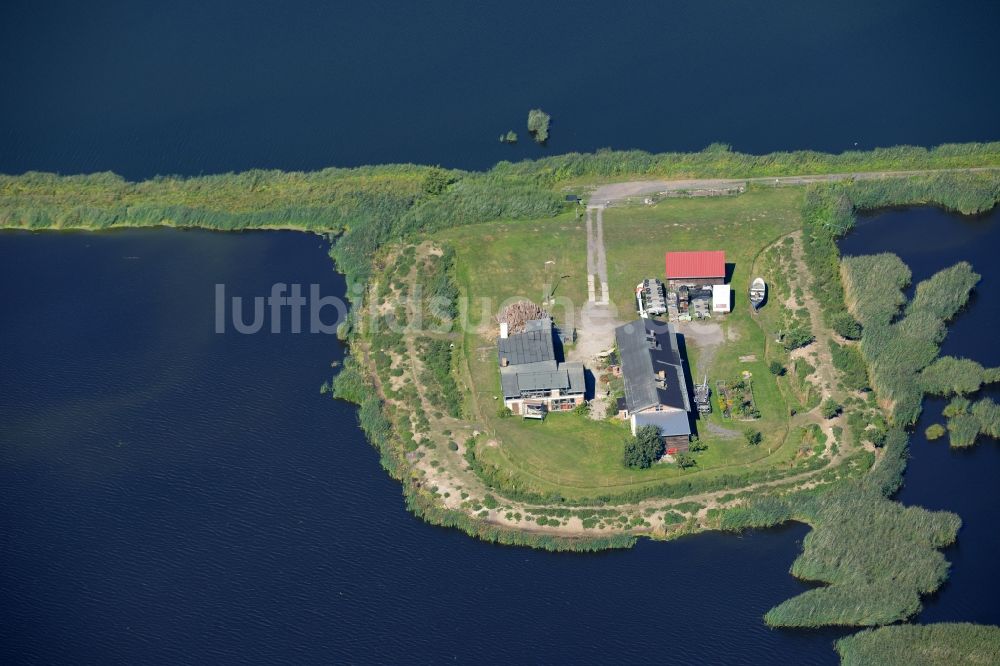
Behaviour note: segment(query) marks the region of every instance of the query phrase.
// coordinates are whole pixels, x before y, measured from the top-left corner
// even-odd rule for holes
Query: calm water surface
[[[122,0],[88,3],[62,0],[0,2],[0,91],[0,174],[31,169],[74,173],[113,170],[133,179],[166,173],[198,174],[260,168],[302,169],[406,161],[482,169],[496,162],[603,147],[694,151],[719,140],[747,152],[805,149],[833,151],[906,143],[930,146],[945,142],[1000,139],[997,32],[1000,6],[995,0],[884,0],[733,2],[710,0],[551,3],[521,0],[502,2],[396,1]],[[537,106],[554,116],[549,146],[537,147],[526,134],[526,113]],[[522,135],[518,146],[500,145],[496,138],[510,128]]]
[[[668,544],[641,543],[632,551],[573,556],[494,546],[419,521],[404,510],[399,485],[388,478],[355,424],[354,408],[320,395],[318,389],[344,351],[332,335],[213,334],[214,283],[225,282],[231,295],[266,295],[274,281],[321,285],[328,294],[343,289],[318,237],[288,232],[235,234],[158,230],[99,234],[0,234],[0,290],[6,306],[0,360],[0,661],[8,663],[295,663],[493,661],[598,663],[614,659],[646,660],[666,650],[679,662],[763,663],[777,655],[798,663],[833,663],[830,642],[839,632],[788,633],[768,630],[759,619],[769,607],[808,587],[786,575],[807,530],[801,524],[738,536],[709,535]]]
[[[290,233],[219,234],[157,230],[94,235],[0,234],[0,295],[5,306],[0,342],[0,655],[2,663],[284,663],[668,660],[691,663],[835,663],[830,644],[842,631],[770,632],[759,619],[768,608],[808,587],[786,575],[807,530],[799,524],[739,537],[709,534],[665,544],[642,542],[632,551],[585,555],[550,554],[486,544],[415,520],[357,429],[353,407],[324,398],[317,390],[344,351],[334,338],[316,335],[214,335],[213,285],[226,282],[232,294],[265,296],[274,281],[322,284],[325,294],[344,290],[317,237]],[[496,162],[602,147],[689,151],[719,140],[751,152],[804,148],[826,149],[998,139],[995,43],[1000,7],[996,2],[772,3],[502,3],[114,2],[95,5],[49,0],[0,5],[0,172],[112,170],[131,178],[272,167],[290,169],[410,161],[480,169]],[[960,454],[916,436],[902,501],[957,511],[965,521],[958,545],[948,550],[953,576],[920,618],[996,622],[1000,454],[992,441]],[[944,351],[1000,365],[992,334],[1000,320],[991,252],[1000,246],[998,216],[972,222],[934,211],[895,211],[866,221],[843,243],[845,252],[898,251],[921,278],[959,259],[971,259],[984,277],[979,297],[954,325]],[[554,115],[550,144],[541,148],[526,140],[523,118],[536,105]],[[495,137],[511,127],[523,135],[519,146],[501,146]],[[941,404],[931,401],[919,429],[939,417]]]
[[[767,630],[759,618],[769,607],[808,587],[786,575],[807,530],[800,524],[737,536],[709,534],[665,544],[642,542],[632,551],[588,555],[552,554],[483,544],[453,531],[427,526],[404,511],[398,485],[387,477],[356,427],[353,407],[322,397],[316,389],[345,351],[332,336],[214,334],[213,284],[224,281],[233,295],[265,295],[274,281],[320,285],[326,294],[343,291],[319,237],[288,232],[232,234],[159,230],[99,234],[0,234],[0,283],[7,309],[0,356],[0,532],[3,536],[0,581],[0,654],[7,662],[273,662],[498,660],[599,662],[615,658],[644,659],[665,648],[677,662],[765,663],[777,658],[798,663],[834,663],[830,642],[842,631],[792,632]],[[993,441],[961,454],[915,435],[902,501],[959,512],[965,522],[958,544],[947,552],[955,567],[950,582],[927,605],[921,619],[1000,622],[994,561],[1000,550],[996,529],[1000,456]],[[867,217],[843,244],[845,254],[896,249],[920,278],[963,257],[984,273],[981,295],[955,323],[944,350],[1000,364],[983,331],[999,312],[987,296],[998,277],[987,259],[1000,234],[998,214],[973,222],[927,208]],[[922,427],[939,416],[941,404],[930,401]]]

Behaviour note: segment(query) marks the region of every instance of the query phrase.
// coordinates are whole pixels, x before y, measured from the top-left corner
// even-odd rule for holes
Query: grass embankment
[[[773,176],[936,169],[1000,166],[1000,142],[975,144],[945,144],[929,150],[921,147],[900,146],[863,151],[849,151],[835,155],[810,151],[778,152],[760,156],[733,152],[726,144],[714,144],[697,153],[667,153],[653,154],[642,151],[616,151],[606,150],[591,154],[574,153],[512,164],[502,163],[493,170],[519,175],[545,177],[550,183],[571,182],[607,182],[648,178],[719,178],[732,179]]]
[[[497,218],[542,217],[555,214],[563,206],[556,193],[539,185],[534,179],[485,173],[474,173],[414,165],[389,165],[344,169],[332,168],[314,172],[251,171],[235,174],[192,177],[159,177],[133,184],[111,173],[76,176],[30,173],[19,176],[0,176],[0,227],[31,229],[101,229],[156,226],[196,227],[221,230],[292,229],[339,235],[332,253],[339,267],[353,282],[367,278],[371,258],[386,242],[427,230]]]
[[[415,285],[448,284],[439,279],[453,270],[448,253],[423,252],[419,257],[412,245],[393,254],[390,262],[376,264],[378,280],[371,286],[366,315],[373,306],[379,315],[355,319],[353,352],[333,381],[333,396],[360,404],[358,419],[369,440],[380,452],[381,465],[402,484],[408,508],[431,523],[458,528],[475,537],[504,544],[523,545],[552,550],[594,550],[631,546],[635,537],[626,534],[567,536],[496,524],[479,515],[485,495],[478,487],[476,479],[463,472],[461,445],[468,448],[471,427],[454,417],[460,402],[454,380],[455,360],[451,348],[452,332],[419,333],[408,328],[420,321],[439,330],[448,315],[435,306],[439,290],[422,291],[419,295],[411,288]],[[436,487],[434,478],[449,483],[448,489]]]
[[[592,154],[575,153],[513,164],[503,161],[487,172],[468,172],[405,164],[300,172],[263,170],[195,177],[160,176],[143,182],[129,182],[112,173],[70,176],[32,172],[16,176],[0,175],[0,227],[36,229],[98,229],[151,226],[199,227],[223,230],[254,229],[295,229],[342,234],[335,250],[338,267],[353,281],[367,278],[368,261],[384,243],[419,232],[489,220],[540,218],[554,215],[563,207],[553,189],[582,178],[609,180],[642,177],[741,177],[820,173],[1000,166],[1000,143],[946,144],[933,149],[905,146],[831,154],[808,151],[774,153],[758,156],[735,153],[718,144],[699,152],[650,154],[640,151],[603,151]]]
[[[952,666],[956,664],[980,665],[984,666],[1000,663],[1000,627],[979,625],[967,623],[940,623],[928,625],[901,625],[868,630],[837,640],[835,646],[844,666],[868,666],[875,663],[884,666]]]

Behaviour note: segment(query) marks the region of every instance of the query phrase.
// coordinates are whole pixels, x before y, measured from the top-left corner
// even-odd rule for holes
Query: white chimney
[[[500,339],[508,339],[508,326],[507,322],[500,322]]]

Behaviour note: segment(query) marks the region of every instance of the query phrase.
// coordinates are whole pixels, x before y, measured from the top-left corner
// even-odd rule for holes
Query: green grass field
[[[744,370],[753,374],[754,396],[763,418],[750,423],[724,419],[717,408],[706,421],[735,435],[727,437],[711,432],[703,420],[698,425],[700,437],[710,448],[697,454],[698,466],[685,472],[672,465],[657,465],[647,470],[629,470],[622,465],[622,442],[629,432],[620,422],[596,422],[571,414],[553,414],[541,423],[497,418],[499,389],[493,336],[482,336],[472,328],[490,317],[504,299],[522,295],[538,302],[560,275],[571,275],[559,282],[556,294],[582,306],[586,298],[586,228],[571,212],[552,220],[490,223],[449,230],[438,234],[437,239],[455,246],[457,279],[464,294],[472,299],[471,325],[462,339],[470,386],[468,410],[501,445],[481,448],[477,455],[505,470],[519,486],[541,493],[558,492],[567,498],[591,497],[602,490],[616,491],[695,476],[707,481],[713,477],[776,466],[789,468],[798,449],[782,445],[788,438],[787,388],[767,370],[769,355],[780,358],[783,351],[766,349],[765,335],[751,314],[744,290],[752,278],[753,261],[764,247],[800,227],[801,188],[754,190],[738,197],[666,200],[652,207],[612,208],[604,213],[604,233],[612,301],[620,305],[620,318],[633,319],[633,286],[645,276],[664,277],[664,252],[671,250],[725,249],[728,263],[734,263],[734,312],[712,320],[724,328],[726,340],[716,348],[709,365],[696,344],[687,344],[688,358],[694,378],[707,373],[714,392],[715,381],[738,378]],[[746,446],[742,430],[749,426],[764,433],[764,442],[755,448]],[[742,363],[739,357],[751,355],[757,360]],[[481,298],[492,304],[482,308]]]
[[[505,299],[524,298],[540,303],[553,287],[557,297],[566,298],[580,306],[586,301],[586,232],[584,219],[576,219],[572,211],[554,218],[537,221],[517,221],[493,222],[456,228],[439,234],[437,238],[453,245],[456,249],[458,280],[471,305],[469,316],[472,325],[478,325],[496,313]]]

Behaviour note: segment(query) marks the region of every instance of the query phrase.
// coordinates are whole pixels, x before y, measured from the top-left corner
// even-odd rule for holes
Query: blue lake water
[[[274,281],[320,285],[326,294],[343,289],[318,237],[290,232],[231,234],[155,230],[97,234],[0,234],[0,291],[7,307],[0,356],[0,532],[3,536],[0,589],[0,662],[271,663],[506,661],[595,663],[617,658],[643,660],[664,649],[680,662],[759,663],[776,654],[799,663],[831,663],[834,632],[775,632],[759,620],[768,608],[807,587],[786,574],[807,529],[800,525],[736,536],[712,534],[665,544],[643,542],[632,551],[584,555],[547,553],[485,544],[455,531],[429,526],[405,512],[399,486],[386,475],[355,424],[354,407],[320,395],[318,389],[344,351],[332,335],[214,334],[214,284],[225,283],[231,295],[266,295]]]
[[[830,642],[843,631],[771,632],[759,620],[766,609],[808,587],[786,575],[808,528],[795,525],[737,536],[712,534],[594,555],[551,554],[485,544],[414,519],[355,425],[354,409],[318,394],[344,350],[332,336],[214,334],[214,284],[225,283],[235,295],[264,296],[274,282],[321,284],[325,294],[344,290],[319,237],[285,232],[233,234],[157,230],[98,234],[0,234],[0,507],[0,663],[277,663],[669,660],[684,663],[836,663]],[[55,0],[0,5],[0,173],[116,171],[130,178],[265,168],[299,169],[410,161],[468,168],[601,146],[688,151],[721,140],[747,152],[808,148],[824,150],[998,139],[995,35],[1000,9],[996,2],[770,3],[510,3],[110,2],[96,5]],[[992,441],[958,454],[916,432],[902,501],[959,512],[965,522],[958,544],[947,551],[955,571],[919,619],[1000,623],[996,561],[1000,450]],[[932,210],[907,210],[867,218],[843,244],[845,252],[898,251],[921,278],[959,259],[970,259],[985,276],[978,297],[953,326],[944,351],[1000,365],[992,334],[1000,317],[991,252],[1000,246],[998,215],[970,222]],[[527,140],[525,111],[537,105],[553,114],[551,141],[543,148]],[[496,136],[512,127],[523,137],[517,146],[499,145]],[[939,417],[941,404],[930,400],[920,429]]]
[[[47,0],[0,3],[0,91],[0,174],[34,169],[69,173],[113,170],[133,179],[167,173],[198,174],[255,168],[301,169],[406,161],[482,169],[499,161],[605,147],[695,151],[719,140],[747,152],[805,149],[833,151],[907,143],[921,145],[1000,138],[997,32],[1000,4],[992,0],[920,0],[736,3],[710,0],[550,3],[516,0],[500,3],[388,0],[345,2],[230,0],[114,0],[98,3]],[[538,147],[526,136],[526,114],[537,106],[554,117],[549,145]],[[518,146],[499,145],[496,137],[511,128],[522,135]]]
[[[96,234],[0,234],[0,291],[7,307],[0,356],[0,532],[3,536],[0,585],[0,660],[12,663],[93,662],[371,662],[508,661],[597,663],[615,659],[647,660],[664,649],[678,663],[835,663],[831,642],[844,631],[771,631],[760,620],[766,609],[808,587],[786,574],[808,529],[800,524],[735,536],[709,533],[665,544],[642,541],[634,550],[596,554],[553,554],[481,543],[454,531],[428,526],[405,512],[398,485],[384,473],[355,424],[354,408],[318,394],[344,350],[332,335],[214,333],[214,284],[225,283],[231,295],[266,296],[274,282],[318,284],[326,295],[344,290],[319,237],[291,232],[223,233],[146,230]],[[996,531],[1000,455],[994,441],[957,454],[916,434],[902,501],[959,512],[965,522],[958,545],[947,551],[954,568],[951,580],[926,606],[921,621],[960,620],[1000,623],[994,562],[1000,548]],[[844,242],[845,253],[897,249],[919,278],[966,257],[985,274],[979,297],[957,321],[944,350],[1000,364],[983,334],[998,313],[988,294],[998,274],[986,260],[1000,233],[1000,213],[972,222],[934,210],[915,209],[866,218]],[[941,405],[931,401],[924,420],[938,418]]]

